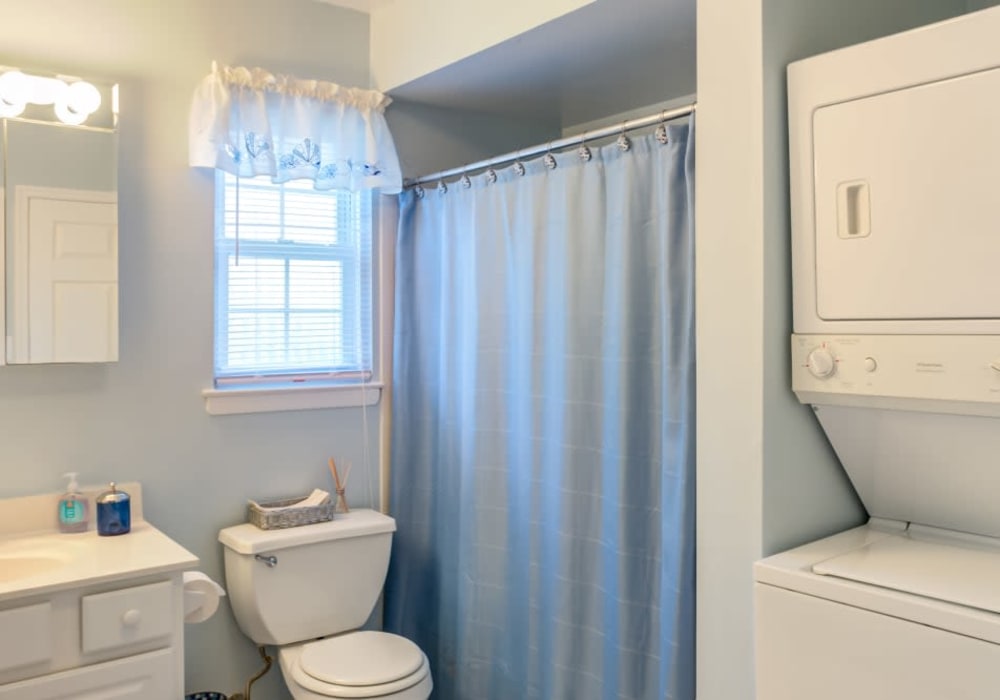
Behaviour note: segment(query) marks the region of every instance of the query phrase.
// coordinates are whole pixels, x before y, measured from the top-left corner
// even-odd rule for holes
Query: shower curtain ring
[[[496,171],[494,168],[491,167],[486,170],[485,174],[489,184],[496,184],[498,177]]]
[[[630,150],[631,146],[631,141],[626,134],[627,120],[623,120],[621,127],[621,131],[615,143],[622,152],[626,152]]]
[[[423,199],[425,195],[425,191],[421,184],[417,184],[414,188],[415,193],[418,199]]]
[[[447,194],[448,188],[443,179],[438,181],[437,190],[440,195]]]
[[[655,136],[658,142],[662,145],[666,145],[669,141],[667,129],[665,122],[666,109],[661,112],[661,121],[655,132]]]
[[[460,179],[460,183],[464,189],[470,189],[472,185],[471,181],[467,173],[463,172]]]
[[[582,139],[582,143],[577,152],[581,160],[585,162],[589,162],[592,158],[592,154],[590,149],[587,145],[587,137],[586,132],[583,132]]]
[[[548,150],[543,158],[543,162],[546,168],[553,170],[557,167],[557,163],[555,158],[551,152],[551,141],[548,145]]]
[[[513,166],[514,172],[519,176],[525,175],[526,170],[524,164],[520,160],[520,155],[519,150],[515,156],[515,160]]]

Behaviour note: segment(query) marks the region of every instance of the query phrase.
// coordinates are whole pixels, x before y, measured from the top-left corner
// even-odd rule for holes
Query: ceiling
[[[567,126],[582,124],[695,92],[695,0],[597,0],[591,4],[505,42],[389,91],[394,98],[454,109],[468,110],[527,121],[539,121]],[[380,0],[320,0],[332,4],[364,10]]]

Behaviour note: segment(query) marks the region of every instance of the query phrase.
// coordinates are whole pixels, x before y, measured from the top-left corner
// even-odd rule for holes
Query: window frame
[[[370,354],[370,367],[367,371],[348,369],[329,372],[274,372],[238,375],[227,373],[217,375],[215,357],[217,341],[213,330],[212,349],[212,387],[202,391],[208,413],[218,415],[293,410],[372,406],[379,403],[383,388],[381,378],[381,338],[385,332],[386,298],[381,283],[387,261],[383,259],[384,197],[372,192],[363,195],[369,197],[370,249],[370,264],[362,272],[361,284],[370,284],[370,317],[367,331]],[[229,239],[232,245],[224,251],[215,238],[225,222],[225,186],[223,176],[216,179],[215,228],[213,232],[213,253],[216,257],[213,266],[213,329],[219,323],[216,299],[220,287],[218,276],[221,272],[228,287],[228,266],[220,263],[237,245],[235,239]],[[254,250],[265,250],[270,247],[282,251],[274,259],[315,259],[316,248],[326,248],[324,244],[260,242],[241,238],[238,244],[240,255],[252,255]],[[348,260],[354,257],[356,242],[344,244],[340,259]],[[358,311],[358,303],[345,304],[344,313]],[[355,320],[344,316],[344,328],[357,327]],[[354,279],[356,271],[344,266],[345,273]],[[288,313],[288,306],[274,310],[278,313]],[[293,244],[296,254],[288,257],[288,251]]]

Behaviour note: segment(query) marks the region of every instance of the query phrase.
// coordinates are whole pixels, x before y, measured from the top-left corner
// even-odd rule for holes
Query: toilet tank
[[[395,520],[374,510],[361,509],[337,516],[329,522],[277,530],[262,530],[249,523],[223,529],[218,538],[224,546],[226,586],[236,620],[244,634],[258,644],[283,645],[357,629],[367,620],[379,597],[387,572]]]

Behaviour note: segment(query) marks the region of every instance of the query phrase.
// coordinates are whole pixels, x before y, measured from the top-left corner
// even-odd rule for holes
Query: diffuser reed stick
[[[351,465],[348,461],[342,482],[334,458],[330,457],[328,461],[329,467],[334,480],[337,497],[336,511],[346,513],[350,511],[345,495],[347,484],[351,469]]]

